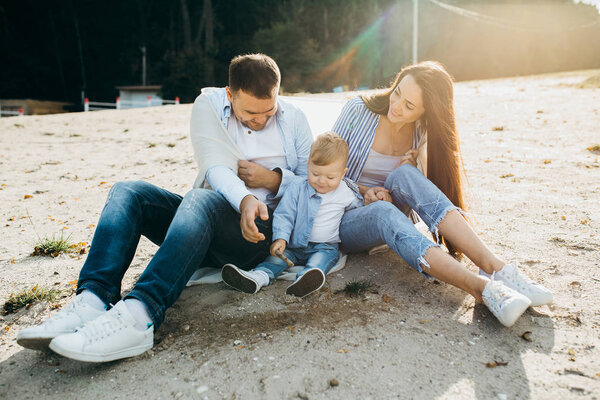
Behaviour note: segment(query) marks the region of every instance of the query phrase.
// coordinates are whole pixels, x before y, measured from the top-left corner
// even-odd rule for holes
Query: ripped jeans
[[[360,252],[385,243],[416,270],[428,276],[423,270],[421,266],[430,267],[424,256],[429,247],[439,247],[439,244],[433,242],[416,229],[413,223],[401,210],[409,207],[416,212],[439,240],[438,226],[448,212],[457,209],[443,193],[416,168],[411,165],[406,164],[397,168],[389,174],[385,182],[385,188],[389,190],[394,202],[379,201],[346,212],[342,219],[340,227],[341,251],[347,253]]]

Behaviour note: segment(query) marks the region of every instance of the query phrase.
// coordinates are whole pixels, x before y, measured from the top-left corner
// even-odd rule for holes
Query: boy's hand
[[[270,248],[270,254],[276,257],[278,257],[277,252],[280,252],[282,255],[286,248],[286,241],[282,239],[276,239],[272,244]]]
[[[265,240],[265,236],[258,229],[255,223],[255,218],[259,216],[263,220],[268,220],[269,216],[267,206],[252,195],[248,195],[241,201],[240,208],[241,215],[240,224],[242,236],[248,241],[254,243]]]

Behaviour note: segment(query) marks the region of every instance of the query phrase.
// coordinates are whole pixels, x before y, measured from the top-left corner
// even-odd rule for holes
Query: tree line
[[[0,8],[0,98],[29,98],[68,101],[80,107],[82,95],[99,100],[112,100],[116,94],[115,85],[142,85],[142,54],[145,50],[147,62],[147,84],[162,85],[163,98],[180,97],[184,102],[192,101],[202,87],[227,85],[227,63],[237,54],[261,51],[274,57],[282,69],[284,91],[328,91],[341,84],[349,89],[386,85],[402,66],[410,63],[412,47],[413,0],[107,0],[102,2],[87,0],[1,0]],[[457,79],[473,79],[574,69],[600,67],[600,24],[592,24],[599,16],[595,8],[565,0],[499,1],[467,0],[444,0],[443,3],[473,11],[482,18],[467,16],[441,7],[427,0],[419,0],[419,59],[440,59]]]

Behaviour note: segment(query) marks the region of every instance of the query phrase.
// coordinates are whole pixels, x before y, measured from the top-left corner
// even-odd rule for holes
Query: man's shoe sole
[[[253,294],[257,292],[257,283],[239,273],[236,267],[226,263],[223,267],[221,275],[224,282],[229,286],[237,290],[241,291],[245,293]]]
[[[304,274],[295,282],[290,285],[286,290],[286,294],[291,295],[297,296],[302,298],[320,289],[324,285],[325,281],[325,277],[322,271],[316,268],[315,268],[308,271]]]
[[[107,362],[136,356],[142,354],[153,347],[153,343],[148,344],[144,344],[130,348],[106,354],[93,354],[77,352],[62,348],[54,342],[50,342],[49,348],[56,353],[60,355],[77,361],[88,362]]]
[[[34,337],[22,337],[17,339],[17,344],[25,348],[33,350],[43,351],[47,350],[51,341],[53,337],[48,338]]]

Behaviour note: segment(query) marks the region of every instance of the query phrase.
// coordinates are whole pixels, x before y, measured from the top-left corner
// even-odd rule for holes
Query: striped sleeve
[[[333,131],[337,133],[347,142],[349,147],[348,172],[346,176],[352,180],[358,181],[368,157],[369,151],[373,142],[375,130],[379,121],[379,116],[371,112],[365,105],[361,98],[357,97],[347,102],[333,128]]]

